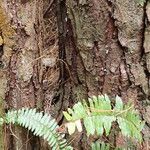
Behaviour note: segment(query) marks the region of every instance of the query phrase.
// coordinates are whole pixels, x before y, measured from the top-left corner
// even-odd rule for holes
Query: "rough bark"
[[[63,121],[62,111],[72,106],[75,102],[92,95],[104,94],[106,93],[113,98],[116,95],[121,96],[125,102],[132,100],[135,104],[137,109],[139,109],[141,116],[146,122],[145,128],[143,132],[144,143],[136,148],[148,150],[150,146],[150,124],[149,107],[150,92],[149,88],[150,84],[150,39],[150,3],[148,0],[142,5],[135,0],[43,0],[1,0],[0,3],[0,90],[0,96],[2,97],[5,110],[14,108],[17,109],[21,107],[35,107],[40,110],[43,110],[56,118],[60,125]],[[40,140],[33,137],[32,134],[27,132],[23,129],[16,127],[7,126],[5,150],[11,149],[12,150],[20,149],[24,150],[37,149],[48,150],[47,144]],[[80,134],[75,136],[74,145],[77,149],[88,149],[89,145],[84,134]],[[109,140],[117,146],[122,145],[126,147],[130,145],[130,141],[113,132],[112,134],[113,138]],[[132,148],[137,144],[131,144]]]
[[[149,85],[149,65],[148,34],[148,30],[149,24],[146,17],[149,16],[149,1],[146,2],[142,5],[133,0],[112,0],[108,1],[104,0],[92,0],[84,1],[66,0],[67,14],[67,23],[66,27],[68,31],[66,36],[67,40],[66,45],[66,61],[70,69],[71,74],[70,78],[71,84],[67,82],[67,88],[65,93],[69,97],[68,101],[71,100],[80,99],[88,96],[107,93],[112,97],[116,95],[121,96],[125,102],[132,100],[141,113],[141,117],[145,119],[147,126],[149,124],[147,119],[149,118],[148,111],[148,103],[150,94]],[[116,143],[117,146],[122,145],[125,147],[129,146],[133,148],[137,146],[137,149],[149,149],[149,136],[149,131],[148,127],[145,127],[146,130],[143,136],[145,142],[143,146],[136,143],[132,145],[129,140],[123,138],[118,135],[114,135],[116,139],[108,139],[111,141]],[[84,139],[82,144],[80,148],[86,145]],[[70,91],[67,90],[71,85]],[[69,92],[71,96],[69,96]]]

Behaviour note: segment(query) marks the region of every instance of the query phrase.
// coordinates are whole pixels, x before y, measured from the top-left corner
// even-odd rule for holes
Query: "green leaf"
[[[109,135],[112,124],[112,122],[116,121],[116,117],[112,116],[105,116],[104,118],[103,116],[104,127],[106,134],[107,137]]]
[[[0,125],[3,125],[4,121],[4,119],[2,118],[0,118]]]
[[[86,117],[84,120],[84,125],[86,129],[87,133],[87,135],[88,137],[91,133],[93,135],[95,133],[95,129],[93,121],[93,117],[89,116],[90,117]]]
[[[94,144],[93,142],[91,146],[92,150],[110,150],[110,148],[109,144],[105,144],[104,142],[100,143],[99,142],[95,142]]]
[[[116,103],[114,109],[115,110],[123,110],[123,104],[122,99],[118,96],[116,96]]]
[[[144,2],[145,4],[146,0],[136,0],[137,4],[142,5],[140,6],[144,6]]]
[[[64,111],[63,112],[64,116],[68,121],[72,120],[72,118],[70,114]]]

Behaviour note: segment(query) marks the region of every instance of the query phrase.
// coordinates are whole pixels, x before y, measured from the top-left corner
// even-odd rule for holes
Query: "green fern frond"
[[[106,95],[105,96],[101,95],[103,96],[97,96],[99,97],[93,96],[94,97],[88,99],[88,102],[85,101],[76,103],[71,110],[70,107],[67,112],[63,112],[65,117],[68,121],[66,125],[70,134],[74,133],[77,126],[78,131],[82,131],[82,125],[81,121],[83,121],[84,126],[87,132],[87,135],[92,135],[96,133],[101,136],[104,132],[108,136],[110,132],[112,126],[112,122],[116,121],[119,125],[120,128],[123,135],[128,137],[132,137],[140,141],[142,140],[141,133],[140,133],[142,129],[144,124],[140,119],[137,113],[131,104],[124,105],[120,97],[117,96],[115,100],[115,105],[112,109],[110,98]]]
[[[97,142],[93,142],[95,143],[92,143],[91,148],[91,150],[111,150],[111,149],[110,145],[103,142],[101,143]],[[119,148],[115,148],[115,150],[124,150],[120,148]]]
[[[91,150],[110,150],[110,146],[108,144],[96,142],[94,143],[92,143],[91,148]]]
[[[39,136],[44,138],[52,148],[54,150],[67,150],[72,149],[71,147],[67,146],[67,142],[66,139],[63,139],[63,135],[62,135],[57,132],[58,127],[56,120],[51,117],[50,115],[46,114],[42,115],[44,114],[41,112],[36,112],[36,109],[21,108],[23,109],[8,111],[8,113],[6,115],[6,123],[10,123],[17,124],[23,127],[27,128],[27,129],[32,131],[34,135]]]
[[[144,3],[147,1],[145,0],[136,0],[136,3],[142,6],[144,6]]]

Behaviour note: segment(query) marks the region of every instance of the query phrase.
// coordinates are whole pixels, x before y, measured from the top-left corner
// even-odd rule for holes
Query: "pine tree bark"
[[[143,3],[138,3],[138,0],[45,0],[0,0],[0,81],[0,92],[3,102],[2,108],[6,110],[14,108],[17,109],[23,107],[35,107],[39,110],[43,110],[56,118],[60,125],[64,120],[61,112],[69,107],[72,107],[75,102],[93,95],[104,94],[106,93],[113,98],[117,95],[121,96],[124,102],[131,100],[139,111],[146,124],[143,133],[144,142],[140,145],[136,144],[131,144],[129,140],[122,137],[118,133],[112,132],[112,136],[108,140],[117,146],[122,145],[125,147],[129,146],[133,149],[141,149],[148,150],[150,147],[150,118],[149,114],[150,102],[150,39],[150,2],[147,0]],[[46,143],[39,139],[34,137],[22,128],[6,126],[5,139],[5,150],[15,150],[19,149],[24,150],[36,150],[40,149],[45,150],[49,149]],[[90,138],[89,142],[83,133],[76,135],[73,145],[78,149],[89,149]]]

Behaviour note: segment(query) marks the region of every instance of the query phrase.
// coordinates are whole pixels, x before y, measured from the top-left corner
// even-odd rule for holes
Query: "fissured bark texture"
[[[68,107],[72,107],[75,102],[93,95],[103,94],[107,93],[112,99],[117,95],[121,96],[125,103],[130,100],[134,103],[146,123],[143,133],[144,142],[142,144],[132,143],[129,140],[122,137],[118,133],[112,132],[113,139],[108,138],[109,141],[117,146],[129,147],[132,149],[141,149],[146,150],[150,148],[150,118],[149,114],[150,104],[149,100],[150,98],[150,44],[150,2],[147,0],[143,4],[136,0],[43,0],[1,0],[0,15],[0,20],[6,20],[3,24],[0,22],[0,57],[1,61],[0,80],[0,93],[4,99],[5,109],[27,107],[35,107],[40,110],[43,110],[56,118],[59,124],[63,123],[62,111],[67,109]],[[17,149],[28,150],[48,149],[47,144],[40,140],[34,138],[31,134],[26,132],[22,129],[15,127],[7,126],[6,139],[6,149],[17,150]],[[81,134],[75,135],[73,145],[78,149],[89,149],[88,143],[94,139],[87,141],[85,135]]]

